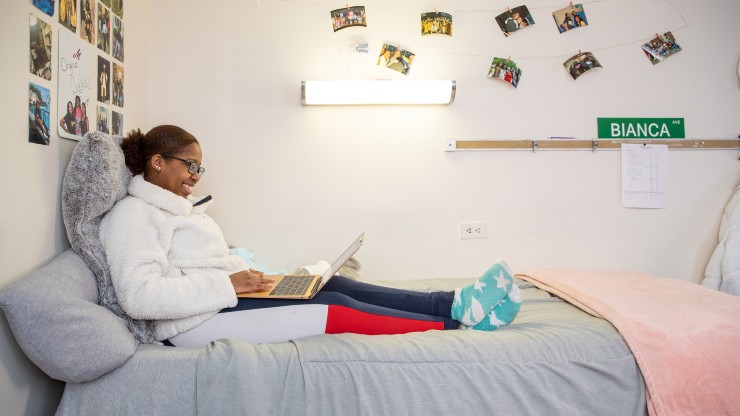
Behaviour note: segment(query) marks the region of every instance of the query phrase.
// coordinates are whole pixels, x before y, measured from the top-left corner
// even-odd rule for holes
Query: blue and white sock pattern
[[[504,301],[511,292],[513,287],[513,278],[506,263],[502,261],[497,261],[475,282],[468,286],[456,289],[451,312],[451,317],[467,327],[475,327],[485,321],[489,322],[481,327],[493,326],[496,322],[511,315],[511,320],[517,314],[519,302],[515,302],[511,299]],[[512,315],[509,309],[513,308],[510,304],[518,304]],[[495,308],[500,305],[498,313],[491,317]],[[507,313],[502,313],[505,304]],[[518,289],[514,296],[518,299]]]
[[[520,289],[512,283],[510,292],[497,304],[489,315],[476,325],[471,328],[477,330],[491,331],[507,325],[512,322],[520,310],[521,304]]]

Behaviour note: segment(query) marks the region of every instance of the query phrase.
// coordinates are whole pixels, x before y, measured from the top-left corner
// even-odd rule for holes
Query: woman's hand
[[[234,287],[236,294],[241,293],[262,291],[269,290],[273,287],[274,280],[265,278],[262,272],[250,269],[235,273],[230,275],[231,282]]]

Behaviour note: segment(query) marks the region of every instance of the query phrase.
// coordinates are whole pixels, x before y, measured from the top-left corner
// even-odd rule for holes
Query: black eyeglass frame
[[[202,177],[205,171],[205,168],[201,166],[196,162],[191,160],[187,160],[173,155],[167,154],[160,155],[165,158],[170,158],[178,160],[188,165],[188,172],[192,175],[197,173],[199,177]]]

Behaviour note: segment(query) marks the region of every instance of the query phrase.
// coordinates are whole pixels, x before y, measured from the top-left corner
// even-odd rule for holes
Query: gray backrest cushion
[[[113,206],[116,202],[126,196],[131,174],[125,164],[124,156],[120,146],[121,136],[112,136],[98,132],[90,132],[76,146],[67,169],[62,186],[62,211],[69,241],[72,247],[92,271],[97,281],[99,296],[98,302],[126,321],[128,327],[137,339],[142,342],[152,342],[154,338],[154,327],[150,321],[135,320],[127,315],[120,307],[110,277],[110,273],[99,236],[99,227],[101,219]]]
[[[71,250],[67,250],[46,266],[37,270],[0,291],[0,303],[18,343],[27,356],[42,370],[51,377],[62,381],[79,383],[92,380],[122,365],[136,350],[138,344],[133,335],[128,329],[124,320],[97,304],[98,294],[96,279],[81,258]]]

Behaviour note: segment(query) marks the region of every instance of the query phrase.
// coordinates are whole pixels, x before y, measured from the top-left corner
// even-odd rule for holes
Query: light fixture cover
[[[336,80],[332,81],[301,81],[301,96],[303,105],[449,105],[454,101],[456,90],[456,81],[452,80]]]

